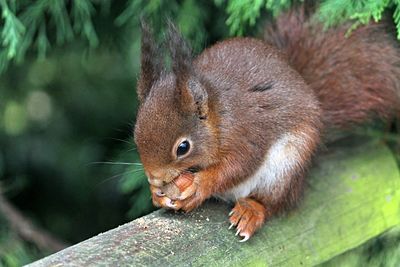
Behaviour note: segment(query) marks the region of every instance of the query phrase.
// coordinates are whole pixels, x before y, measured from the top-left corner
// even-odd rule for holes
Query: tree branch
[[[59,240],[46,231],[37,227],[27,218],[10,203],[2,194],[1,185],[0,186],[0,211],[8,222],[11,228],[20,236],[25,240],[33,243],[39,248],[46,251],[53,252],[61,250],[69,245]]]

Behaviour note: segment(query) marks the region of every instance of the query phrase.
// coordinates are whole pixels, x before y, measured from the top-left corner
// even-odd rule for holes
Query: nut
[[[194,175],[191,173],[185,172],[187,173],[183,173],[172,181],[182,194],[185,190],[186,189],[193,184],[194,180]]]
[[[196,187],[194,183],[194,175],[191,173],[187,173],[185,172],[180,175],[171,182],[167,184],[161,188],[163,194],[167,197],[173,200],[182,198],[182,196],[186,197],[189,195],[193,194],[194,191]],[[185,194],[181,194],[184,193],[185,191]]]

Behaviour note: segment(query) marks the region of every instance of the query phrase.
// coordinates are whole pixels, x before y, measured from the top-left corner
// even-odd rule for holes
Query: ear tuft
[[[155,43],[152,31],[148,24],[141,18],[141,30],[142,34],[141,39],[141,72],[137,88],[138,97],[140,102],[143,102],[148,94],[153,84],[159,79],[164,68],[162,58],[161,52]]]
[[[172,71],[175,75],[176,81],[177,96],[181,104],[181,109],[192,113],[196,113],[200,119],[206,119],[208,112],[208,94],[201,82],[197,79],[192,65],[193,63],[192,51],[187,43],[183,38],[176,26],[170,21],[168,21],[168,35],[167,39],[168,43],[168,47],[171,54],[172,64]]]
[[[185,40],[184,40],[176,26],[168,19],[168,34],[167,39],[168,43],[168,47],[171,54],[172,64],[172,71],[177,78],[178,84],[181,82],[185,82],[190,75],[192,68],[192,52],[189,46]]]

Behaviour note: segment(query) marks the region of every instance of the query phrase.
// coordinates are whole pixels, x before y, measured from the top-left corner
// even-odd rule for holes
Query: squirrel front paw
[[[230,229],[235,226],[237,230],[236,234],[241,236],[244,238],[239,242],[244,242],[248,240],[254,233],[257,230],[262,226],[266,217],[266,210],[264,206],[258,202],[250,198],[242,198],[237,201],[234,207],[230,213],[230,219],[231,224],[229,228]]]
[[[201,204],[204,200],[201,193],[198,189],[199,188],[198,184],[194,180],[194,175],[186,173],[181,175],[175,179],[171,182],[161,187],[157,187],[153,185],[150,186],[151,191],[152,195],[153,204],[158,207],[162,207],[177,210],[181,209],[187,212],[195,208]]]
[[[175,202],[170,198],[166,196],[162,189],[153,185],[150,185],[150,190],[151,192],[153,205],[157,207],[161,207],[175,209]]]
[[[186,212],[188,212],[200,206],[205,199],[202,194],[198,191],[195,191],[195,193],[183,199],[177,200],[174,201],[175,209],[178,210],[182,210]]]

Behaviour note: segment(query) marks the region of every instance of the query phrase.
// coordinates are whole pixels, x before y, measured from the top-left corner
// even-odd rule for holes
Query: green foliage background
[[[142,0],[122,1],[100,0],[0,0],[1,15],[0,30],[0,187],[12,202],[39,225],[64,240],[74,243],[152,211],[147,182],[142,171],[132,138],[132,132],[137,104],[135,86],[139,71],[140,43],[139,18],[143,16],[152,23],[159,40],[162,39],[167,17],[175,21],[197,52],[206,46],[224,38],[235,35],[256,35],[262,30],[263,20],[272,19],[282,11],[303,1],[279,0],[221,0],[207,1],[185,0]],[[336,0],[326,0],[321,1],[315,17],[329,27],[348,21],[353,21],[353,28],[372,20],[379,21],[385,13],[392,16],[400,37],[400,0],[366,0],[358,1]],[[18,266],[42,256],[49,252],[39,250],[32,244],[26,243],[11,231],[0,214],[0,265]],[[395,131],[389,134],[373,130],[372,136],[390,141],[394,149],[398,149],[398,135]],[[361,131],[363,135],[372,133],[369,129]]]

